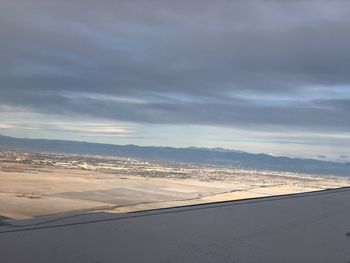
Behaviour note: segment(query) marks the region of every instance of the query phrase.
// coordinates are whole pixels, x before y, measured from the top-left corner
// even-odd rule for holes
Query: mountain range
[[[256,154],[219,148],[199,148],[195,147],[183,148],[162,147],[154,146],[120,145],[107,144],[73,141],[57,140],[37,139],[17,138],[0,135],[0,148],[5,149],[21,150],[41,152],[98,155],[125,157],[135,158],[145,160],[191,163],[195,164],[216,165],[231,167],[237,167],[249,169],[267,170],[302,173],[325,175],[344,176],[350,176],[350,163],[342,163],[310,159],[306,159],[274,156],[266,154]]]

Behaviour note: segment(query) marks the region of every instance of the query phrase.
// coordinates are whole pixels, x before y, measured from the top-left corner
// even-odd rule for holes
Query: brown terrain
[[[20,219],[64,213],[98,211],[119,212],[127,212],[202,203],[305,192],[349,186],[350,182],[349,178],[320,176],[279,172],[247,170],[242,169],[184,164],[151,162],[122,158],[30,153],[9,151],[0,151],[0,221],[7,218]]]

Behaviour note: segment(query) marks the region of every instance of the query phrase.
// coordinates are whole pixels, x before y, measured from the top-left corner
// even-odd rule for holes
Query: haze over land
[[[3,136],[0,135],[0,148],[46,152],[99,155],[137,158],[145,160],[176,162],[201,164],[210,165],[216,165],[239,168],[303,173],[329,175],[346,176],[350,176],[350,163],[339,163],[308,159],[302,159],[283,157],[278,157],[265,154],[254,154],[238,151],[217,148],[213,149],[192,147],[188,148],[154,147],[142,147],[135,145],[119,145],[101,144],[72,141],[46,140],[21,139]]]
[[[279,157],[263,154],[253,154],[234,150],[199,148],[143,147],[135,145],[111,145],[72,141],[20,139],[0,135],[0,218],[14,218],[18,219],[72,212],[82,213],[95,211],[126,212],[175,206],[267,196],[321,190],[342,187],[350,185],[349,163],[340,163],[306,159],[294,159],[286,157]],[[334,177],[339,174],[344,177]]]
[[[240,168],[150,161],[116,157],[71,155],[63,154],[36,153],[20,151],[4,151],[0,152],[0,222],[7,218],[21,219],[39,216],[54,215],[61,217],[70,216],[64,213],[84,213],[96,211],[104,211],[110,213],[120,213],[167,207],[258,197],[314,191],[349,186],[350,182],[350,177],[335,177],[308,175],[307,174],[257,170]],[[16,224],[16,221],[7,221],[7,223]]]

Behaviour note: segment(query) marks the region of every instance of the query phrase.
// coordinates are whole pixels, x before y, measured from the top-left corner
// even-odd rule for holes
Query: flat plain
[[[63,154],[35,153],[2,150],[0,154],[0,220],[11,219],[23,219],[41,216],[82,212],[96,212],[121,213],[168,207],[232,200],[306,192],[350,186],[350,178],[342,177],[322,176],[270,171],[260,171],[244,169],[213,166],[203,166],[179,163],[165,163],[113,157],[67,155]]]

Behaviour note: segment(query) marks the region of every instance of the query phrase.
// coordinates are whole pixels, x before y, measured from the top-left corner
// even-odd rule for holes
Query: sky
[[[96,0],[0,0],[0,134],[18,137],[75,140],[117,144],[160,145],[179,147],[220,147],[259,153],[350,162],[350,1],[263,1],[149,0]]]

